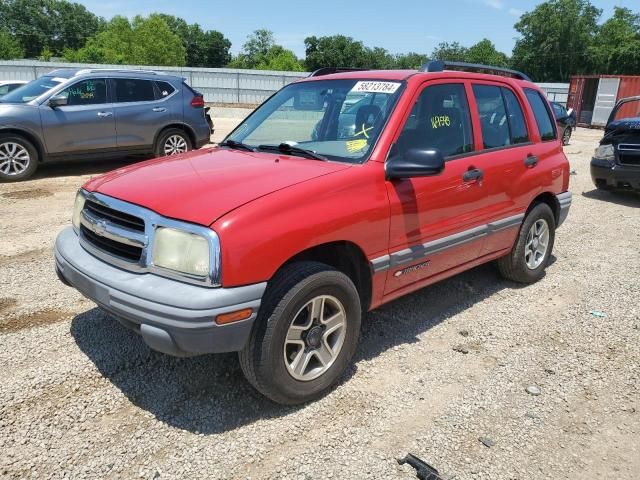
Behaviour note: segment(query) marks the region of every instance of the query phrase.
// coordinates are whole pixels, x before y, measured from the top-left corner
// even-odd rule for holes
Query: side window
[[[4,86],[0,86],[0,96],[7,95],[5,94],[9,93],[11,85],[2,85]]]
[[[536,90],[528,89],[524,89],[527,98],[534,114],[541,138],[544,141],[556,139],[556,134],[555,121],[551,118],[551,113],[548,108],[546,102]]]
[[[529,137],[526,124],[521,106],[516,96],[510,89],[502,88],[502,91],[506,105],[510,130],[511,144],[517,144],[529,142]]]
[[[507,146],[511,144],[508,118],[500,87],[488,85],[473,85],[473,90],[476,100],[481,127],[484,148],[487,149]]]
[[[157,81],[156,84],[157,87],[160,95],[160,98],[164,98],[167,97],[172,94],[175,90],[175,89],[171,84],[167,82]]]
[[[151,101],[155,100],[155,94],[152,81],[146,80],[118,78],[114,80],[115,90],[115,101],[119,103]]]
[[[425,149],[436,148],[440,150],[445,157],[453,156],[473,151],[473,136],[468,103],[463,84],[441,84],[426,87],[421,93],[408,118],[398,139],[395,150],[394,155],[412,149]]]
[[[79,82],[65,89],[58,94],[61,96],[66,96],[68,100],[67,105],[71,106],[84,105],[103,104],[107,102],[106,85],[106,79],[87,79]]]

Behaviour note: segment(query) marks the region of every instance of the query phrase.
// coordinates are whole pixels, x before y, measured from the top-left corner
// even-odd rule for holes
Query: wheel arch
[[[357,244],[350,241],[333,241],[314,246],[304,250],[289,258],[284,264],[279,267],[278,272],[284,267],[293,263],[301,261],[315,261],[326,264],[347,275],[353,282],[358,292],[363,312],[367,312],[371,304],[372,296],[372,273],[369,262],[363,251]]]
[[[176,123],[171,123],[163,127],[156,133],[153,144],[153,148],[156,148],[159,137],[166,131],[173,128],[178,129],[184,131],[188,135],[193,148],[196,144],[196,135],[192,128],[188,125],[180,122],[174,122]]]
[[[556,195],[550,192],[543,192],[538,195],[533,199],[528,208],[526,212],[525,216],[529,214],[529,213],[537,204],[542,203],[547,204],[551,209],[553,213],[556,225],[558,225],[560,218],[560,205]]]
[[[45,160],[46,152],[39,138],[34,134],[28,131],[17,128],[0,128],[0,134],[11,134],[18,135],[23,137],[33,144],[37,151],[38,155],[38,163],[41,163]]]

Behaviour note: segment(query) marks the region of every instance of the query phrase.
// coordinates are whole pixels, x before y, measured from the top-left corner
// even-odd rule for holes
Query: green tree
[[[23,48],[25,56],[29,58],[38,57],[47,47],[53,55],[60,55],[66,49],[76,49],[83,46],[87,37],[95,35],[104,25],[104,20],[91,13],[82,5],[64,0],[1,0],[0,5],[0,30],[10,34],[19,41]]]
[[[4,60],[17,59],[23,58],[24,54],[24,50],[19,42],[9,34],[0,30],[0,59]]]
[[[306,51],[305,65],[308,71],[313,71],[325,67],[344,67],[369,68],[368,64],[371,59],[368,55],[367,49],[362,42],[354,40],[353,38],[341,35],[320,37],[312,36],[304,40]]]
[[[166,23],[171,31],[180,37],[187,54],[186,64],[189,66],[200,67],[208,67],[212,68],[225,66],[231,59],[230,51],[231,43],[221,32],[213,30],[205,31],[197,24],[189,24],[183,19],[172,15],[162,14],[158,14]]]
[[[497,51],[494,44],[489,39],[483,39],[469,48],[466,53],[465,61],[472,63],[482,64],[503,67],[509,66],[509,59],[505,53]]]
[[[537,6],[530,12],[524,13],[514,27],[520,35],[513,50],[512,62],[514,67],[527,73],[536,81],[567,81],[571,74],[586,73],[589,69],[589,51],[598,28],[597,23],[602,11],[594,6],[588,0],[550,0]]]
[[[399,54],[395,55],[394,64],[395,62],[395,68],[404,69],[418,69],[427,63],[429,59],[427,55],[412,52],[404,54]]]
[[[613,16],[601,25],[589,51],[592,62],[592,69],[593,73],[614,74],[640,74],[640,15],[627,8],[615,7]]]
[[[114,17],[110,20],[105,29],[94,37],[89,39],[84,47],[76,51],[67,50],[64,55],[67,60],[80,62],[95,63],[131,64],[169,66],[184,66],[186,61],[186,51],[179,36],[173,33],[163,19],[157,14],[153,14],[146,18],[137,15],[131,22],[126,18],[119,16]]]
[[[273,32],[262,29],[254,32],[248,36],[240,54],[229,63],[229,67],[234,68],[271,70],[299,71],[305,70],[302,65],[293,52],[275,43]]]
[[[467,61],[467,57],[468,49],[464,47],[457,42],[442,42],[436,47],[435,47],[430,57],[435,60],[462,61]]]

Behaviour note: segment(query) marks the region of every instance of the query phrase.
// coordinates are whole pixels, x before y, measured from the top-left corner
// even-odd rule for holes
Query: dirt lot
[[[489,264],[408,296],[366,316],[354,365],[338,388],[317,403],[295,408],[278,407],[259,396],[245,383],[234,355],[177,359],[150,352],[141,341],[97,310],[93,304],[55,279],[51,249],[56,234],[69,223],[75,190],[89,177],[126,162],[44,167],[36,179],[20,184],[0,184],[0,476],[4,478],[338,478],[416,478],[408,466],[399,467],[394,459],[411,451],[438,468],[445,478],[533,479],[640,478],[640,196],[597,193],[589,178],[588,161],[601,132],[579,130],[566,150],[575,174],[571,177],[574,200],[568,220],[558,233],[553,261],[544,280],[526,288],[501,280]],[[227,119],[218,124],[218,137],[234,123]],[[541,394],[532,396],[525,389],[537,386]]]

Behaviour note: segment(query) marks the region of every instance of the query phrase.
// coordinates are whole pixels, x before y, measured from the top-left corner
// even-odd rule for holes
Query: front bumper
[[[593,158],[590,167],[592,180],[597,187],[603,189],[615,189],[640,191],[640,167],[615,164]]]
[[[262,283],[233,288],[211,288],[188,284],[149,273],[134,273],[117,268],[95,257],[82,248],[75,232],[70,226],[58,235],[55,245],[55,259],[57,275],[64,283],[72,286],[111,314],[124,325],[141,334],[146,344],[152,349],[175,356],[188,356],[209,353],[231,352],[241,350],[248,340],[267,283]],[[216,315],[252,307],[254,313],[246,320],[220,326],[214,322]]]

